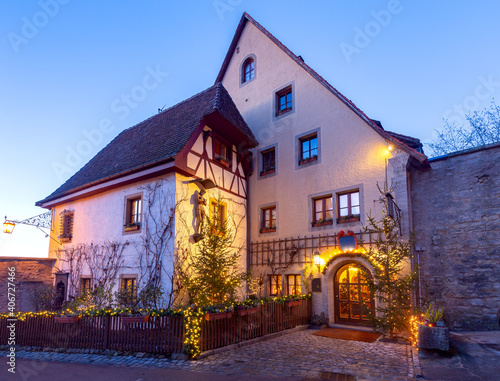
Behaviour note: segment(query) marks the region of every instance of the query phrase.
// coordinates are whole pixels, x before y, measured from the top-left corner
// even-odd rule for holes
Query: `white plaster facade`
[[[225,166],[215,160],[212,140],[225,135],[225,129],[202,124],[183,151],[183,171],[162,175],[164,190],[175,195],[171,204],[183,199],[176,214],[174,238],[171,249],[175,253],[175,242],[185,241],[195,233],[194,213],[195,195],[199,189],[192,179],[211,179],[220,189],[208,191],[207,199],[220,193],[227,202],[229,214],[239,221],[236,246],[250,247],[253,243],[289,240],[307,236],[314,237],[338,234],[341,230],[359,232],[368,224],[367,214],[380,219],[382,206],[378,187],[389,186],[402,214],[401,223],[403,238],[407,237],[411,222],[408,174],[413,162],[427,159],[380,128],[371,120],[245,13],[217,80],[221,82],[260,144],[251,150],[253,154],[252,171],[244,169],[239,157],[243,146],[236,144],[230,145],[231,164]],[[142,231],[123,233],[125,203],[126,197],[138,193],[143,186],[161,178],[153,176],[146,181],[133,181],[142,177],[139,173],[106,182],[61,198],[52,205],[48,202],[45,207],[54,208],[55,224],[60,211],[67,209],[75,211],[73,243],[107,240],[131,240],[142,236]],[[340,251],[318,247],[323,263],[321,274],[312,263],[312,256],[279,272],[283,277],[283,289],[286,293],[286,275],[301,275],[303,293],[307,291],[305,275],[308,270],[321,283],[321,291],[313,292],[314,313],[326,312],[330,323],[336,323],[334,301],[334,282],[338,269],[349,263],[362,265],[372,274],[373,268],[362,256],[333,258],[325,269],[325,263]],[[336,219],[339,208],[337,195],[349,191],[359,191],[359,221],[339,223]],[[313,199],[328,195],[333,201],[334,218],[331,224],[313,227]],[[300,164],[300,140],[310,136],[317,137],[317,160]],[[271,206],[276,208],[276,231],[261,232],[263,209]],[[286,88],[292,90],[291,99],[293,106],[288,112],[277,115],[277,93]],[[263,161],[262,152],[272,148],[276,151],[274,173],[262,175]],[[137,255],[132,245],[126,248],[126,269],[132,273]],[[242,77],[244,63],[250,58],[254,60],[254,76],[244,83]],[[262,264],[251,268],[254,273],[263,275],[267,283],[270,268]],[[252,254],[250,250],[241,257],[240,268],[246,270]],[[157,167],[158,172],[171,170],[175,163],[167,163]],[[58,245],[51,243],[50,256],[54,256]],[[262,294],[269,295],[269,284]],[[148,169],[150,177],[156,169]],[[246,295],[246,289],[241,290],[242,297]],[[119,186],[124,180],[128,185]],[[114,188],[106,190],[110,183]]]
[[[264,30],[253,22],[246,22],[238,40],[234,41],[226,58],[230,60],[219,76],[238,108],[260,143],[254,151],[253,173],[249,180],[249,236],[251,242],[275,241],[308,236],[331,235],[348,230],[359,232],[368,224],[367,214],[379,219],[382,215],[381,195],[377,187],[392,186],[395,199],[402,212],[402,232],[407,239],[410,220],[407,174],[410,155],[386,137],[382,136],[366,122],[366,116],[337,96],[319,79],[294,59],[292,54]],[[350,190],[359,190],[360,202],[360,222],[337,223],[335,217],[331,225],[313,227],[313,198],[332,194],[335,214],[338,210],[336,194]],[[335,323],[333,296],[333,280],[342,263],[359,263],[373,273],[371,265],[361,257],[349,260],[342,258],[331,263],[324,274],[320,274],[322,292],[313,292],[314,313],[326,312],[330,323]],[[307,164],[299,165],[300,137],[316,134],[318,141],[318,160]],[[276,93],[290,85],[292,89],[292,110],[276,117]],[[316,278],[317,268],[310,263],[293,264],[282,272],[283,289],[286,294],[286,275],[295,274],[304,275],[304,270],[312,272]],[[262,208],[276,206],[276,231],[261,233],[263,213]],[[274,173],[261,176],[262,162],[262,152],[274,147],[276,166]],[[242,68],[248,56],[255,60],[255,74],[253,80],[242,83]],[[272,273],[269,266],[254,266],[253,271],[267,277]],[[330,257],[332,250],[319,249],[324,264]],[[269,293],[269,286],[263,292]]]

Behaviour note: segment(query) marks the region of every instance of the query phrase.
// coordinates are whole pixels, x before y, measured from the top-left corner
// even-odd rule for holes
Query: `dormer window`
[[[230,150],[229,145],[225,143],[218,139],[214,139],[214,159],[220,163],[222,165],[226,167],[229,167],[230,161]]]
[[[250,58],[246,59],[243,65],[242,76],[242,83],[245,83],[251,81],[255,76],[255,61],[253,58]]]

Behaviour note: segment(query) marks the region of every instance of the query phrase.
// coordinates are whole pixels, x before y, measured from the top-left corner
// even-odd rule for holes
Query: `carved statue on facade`
[[[196,242],[203,238],[203,227],[206,214],[205,207],[207,204],[206,199],[203,197],[206,192],[205,190],[200,190],[198,193],[196,202],[195,206],[196,210],[196,215],[195,232],[194,237]]]

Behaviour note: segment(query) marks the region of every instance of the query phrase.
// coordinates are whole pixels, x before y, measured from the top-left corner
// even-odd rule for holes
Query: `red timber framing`
[[[249,156],[248,149],[254,145],[246,139],[242,140],[243,135],[225,119],[220,116],[203,120],[184,148],[176,157],[175,161],[176,167],[193,177],[203,179],[210,179],[220,188],[229,193],[243,198],[247,198],[247,189],[246,176],[249,172]],[[217,144],[221,144],[228,148],[227,161],[216,157],[215,149]]]

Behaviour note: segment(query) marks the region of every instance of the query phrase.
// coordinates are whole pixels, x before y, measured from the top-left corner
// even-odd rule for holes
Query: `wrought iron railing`
[[[249,266],[263,266],[271,264],[276,265],[283,265],[290,262],[291,256],[294,257],[293,263],[300,264],[312,263],[314,252],[321,252],[331,249],[340,249],[338,233],[328,235],[314,235],[301,237],[267,240],[250,243],[249,252]],[[354,234],[359,247],[361,242],[365,248],[374,245],[375,240],[378,239],[378,233],[361,231]]]

